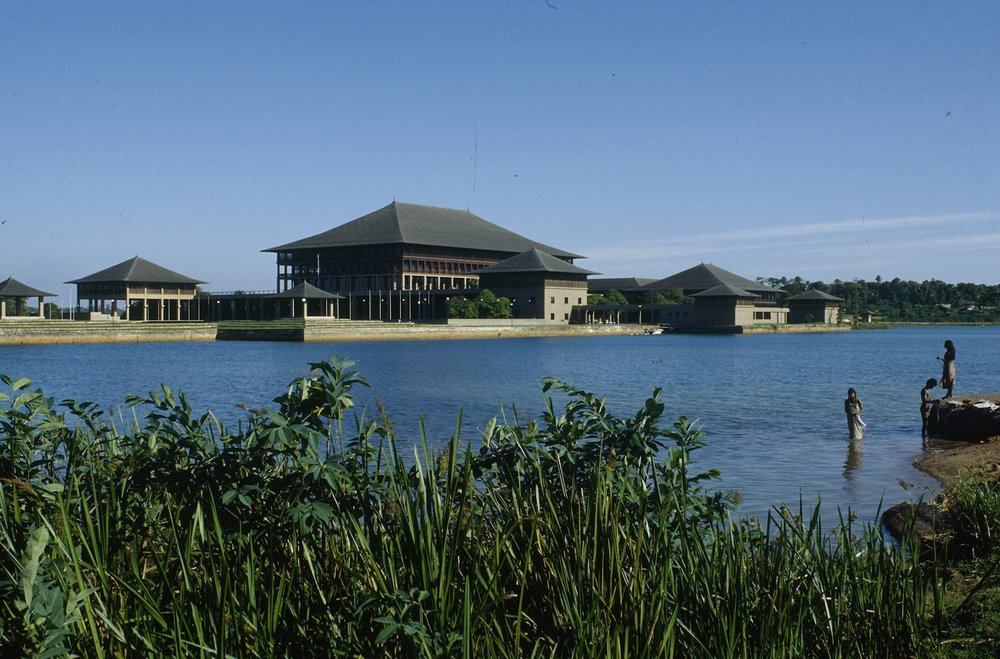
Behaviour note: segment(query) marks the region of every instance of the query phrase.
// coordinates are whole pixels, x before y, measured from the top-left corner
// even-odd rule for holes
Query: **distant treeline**
[[[849,281],[834,280],[831,284],[820,281],[810,282],[797,276],[792,278],[758,278],[761,283],[785,290],[790,296],[812,289],[816,289],[844,299],[843,309],[848,314],[860,314],[870,311],[887,321],[919,321],[1000,322],[1000,285],[992,285],[968,283],[950,284],[933,279],[919,282],[898,279],[884,280],[878,275],[874,281],[857,280]]]

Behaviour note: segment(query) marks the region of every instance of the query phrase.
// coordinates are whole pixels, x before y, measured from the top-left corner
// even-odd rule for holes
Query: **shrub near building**
[[[483,289],[475,299],[470,300],[464,297],[451,298],[448,302],[448,317],[458,319],[487,318],[494,319],[512,318],[512,303],[507,297],[498,297],[487,289]]]

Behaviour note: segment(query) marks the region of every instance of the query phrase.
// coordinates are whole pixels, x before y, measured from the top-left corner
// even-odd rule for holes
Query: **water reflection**
[[[858,471],[862,465],[862,440],[858,439],[848,440],[848,448],[843,471],[844,478],[848,480],[855,480]]]

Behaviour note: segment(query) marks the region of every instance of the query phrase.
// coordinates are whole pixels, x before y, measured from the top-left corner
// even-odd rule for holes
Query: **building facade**
[[[789,323],[814,323],[837,324],[840,320],[840,308],[844,301],[843,298],[837,297],[815,289],[812,289],[791,297],[786,300],[789,310]]]
[[[575,309],[585,306],[587,302],[587,278],[592,272],[552,256],[536,248],[532,248],[515,256],[477,271],[481,287],[511,300],[513,316],[517,318],[542,320],[559,323],[569,323]]]
[[[781,324],[788,323],[788,309],[781,301],[784,291],[767,286],[711,264],[702,263],[670,276],[641,285],[638,290],[631,288],[632,303],[617,308],[606,306],[588,309],[587,322],[638,322],[642,324],[661,324],[692,329]],[[691,304],[635,304],[636,296],[639,292],[663,291],[676,288],[695,301]],[[627,283],[639,281],[633,278],[618,280]],[[611,288],[604,283],[602,293]]]
[[[276,286],[279,293],[304,281],[323,290],[345,296],[345,317],[387,320],[427,320],[446,316],[445,301],[448,296],[470,294],[479,288],[479,271],[532,248],[537,248],[569,264],[580,255],[536,242],[487,221],[468,211],[404,203],[395,201],[387,206],[325,232],[262,251],[275,253],[277,263]]]

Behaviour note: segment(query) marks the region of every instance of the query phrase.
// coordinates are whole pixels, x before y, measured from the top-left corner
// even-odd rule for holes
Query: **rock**
[[[958,441],[981,442],[1000,436],[1000,405],[997,401],[999,397],[995,395],[984,395],[959,398],[942,399],[933,403],[928,428],[931,436]]]
[[[882,516],[882,525],[896,540],[917,548],[922,553],[931,551],[937,545],[946,545],[953,536],[954,525],[948,512],[942,510],[937,502],[920,501],[916,503],[909,502],[898,504],[886,510]]]

